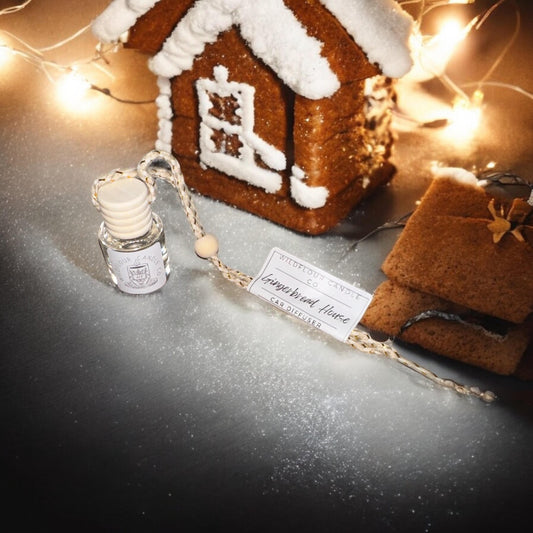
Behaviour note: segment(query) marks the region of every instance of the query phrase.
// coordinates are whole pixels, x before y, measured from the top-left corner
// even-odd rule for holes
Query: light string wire
[[[453,94],[463,102],[479,106],[484,96],[480,89],[484,87],[495,87],[514,91],[528,98],[533,100],[533,93],[515,84],[488,80],[501,63],[517,39],[521,29],[521,14],[515,0],[511,0],[514,10],[516,20],[514,30],[504,47],[493,62],[487,71],[478,81],[461,84],[454,82],[446,72],[433,72],[436,78]],[[473,4],[476,0],[433,0],[406,0],[400,5],[420,4],[417,24],[420,29],[424,17],[435,8],[448,6],[456,4]],[[475,16],[463,30],[464,34],[468,35],[473,29],[478,31],[492,14],[508,0],[498,0],[481,14]],[[401,118],[416,123],[421,127],[438,128],[449,125],[449,119],[439,119],[428,122],[420,122],[402,113],[396,109],[395,114]],[[473,88],[474,90],[471,97],[462,89]]]
[[[485,83],[487,79],[491,77],[493,73],[507,54],[509,50],[516,40],[519,34],[521,26],[521,14],[515,1],[513,0],[512,4],[514,8],[516,20],[515,24],[515,28],[513,33],[509,40],[485,75],[479,80],[478,87],[481,87]],[[507,0],[500,0],[486,11],[484,15],[480,18],[475,27],[477,31],[495,10],[503,4]]]
[[[78,60],[69,66],[60,64],[54,61],[45,59],[43,52],[57,48],[66,44],[82,34],[86,31],[88,26],[77,32],[72,36],[54,45],[43,48],[36,48],[17,36],[7,31],[0,29],[0,33],[7,36],[21,45],[24,49],[12,48],[5,44],[0,44],[0,49],[5,49],[10,51],[13,55],[18,56],[42,71],[45,76],[52,83],[57,82],[51,72],[52,70],[62,72],[75,72],[79,66],[94,63],[94,58],[83,60]]]
[[[533,100],[533,92],[530,92],[518,86],[511,84],[502,82],[492,81],[484,81],[482,82],[473,82],[462,84],[462,87],[472,87],[474,86],[479,87],[480,85],[484,87],[489,86],[505,89],[508,89],[517,92],[526,97]]]
[[[136,177],[145,182],[150,191],[151,199],[155,198],[156,179],[161,179],[168,183],[176,190],[184,210],[188,222],[197,240],[207,236],[199,219],[198,213],[178,162],[171,154],[158,150],[153,150],[146,155],[137,166]],[[490,391],[482,391],[476,387],[469,387],[448,379],[443,379],[427,369],[403,357],[389,344],[375,340],[367,333],[354,327],[345,343],[364,353],[384,356],[395,361],[438,385],[452,390],[464,396],[474,396],[486,402],[496,401],[496,395]],[[228,266],[219,259],[218,252],[206,258],[217,268],[224,278],[241,288],[246,289],[252,280],[252,277]],[[98,192],[100,187],[110,182],[123,177],[132,175],[132,171],[123,172],[115,170],[109,174],[98,179],[94,182],[91,195],[93,203],[98,209]]]
[[[90,30],[92,24],[88,24],[70,36],[58,42],[48,46],[38,48],[33,46],[21,38],[6,30],[0,29],[0,33],[8,37],[20,45],[22,49],[12,47],[0,42],[0,50],[7,50],[12,54],[21,58],[34,66],[43,73],[52,84],[58,83],[51,71],[56,71],[69,74],[78,72],[79,67],[89,65],[102,72],[110,78],[114,78],[113,74],[99,64],[99,60],[109,64],[105,54],[111,51],[115,51],[121,46],[120,42],[105,46],[101,42],[97,45],[94,55],[87,59],[75,61],[68,66],[45,58],[45,53],[55,50],[70,43]],[[110,89],[98,86],[93,83],[87,81],[88,89],[101,93],[120,103],[131,104],[153,104],[156,99],[136,100],[121,98],[112,93]],[[0,16],[18,12],[27,6],[32,0],[28,0],[22,4],[0,10]]]
[[[15,13],[23,9],[28,5],[30,4],[32,0],[27,0],[21,4],[5,8],[1,10],[0,11],[0,16],[2,15],[6,15],[10,14]]]
[[[475,0],[403,0],[399,0],[399,4],[403,6],[407,5],[420,4],[418,11],[417,22],[420,24],[424,16],[425,16],[431,11],[436,8],[458,4],[471,4],[475,2]]]
[[[482,78],[476,82],[465,84],[459,86],[454,83],[445,72],[437,76],[448,89],[467,100],[469,99],[462,89],[462,87],[470,87],[475,86],[478,91],[483,86],[490,85],[500,87],[504,85],[497,82],[486,82],[488,80],[501,63],[516,40],[520,32],[521,26],[521,14],[516,2],[512,0],[511,3],[514,7],[515,19],[515,24],[514,31],[502,50],[498,55]],[[470,33],[471,29],[479,30],[497,8],[503,5],[508,0],[499,0],[486,10],[482,15],[478,15],[472,19],[466,28],[466,33]],[[531,98],[531,93],[512,84],[505,84],[506,88],[514,90]],[[438,7],[442,5],[450,5],[446,3],[439,3],[431,7]],[[424,14],[431,10],[428,8]]]

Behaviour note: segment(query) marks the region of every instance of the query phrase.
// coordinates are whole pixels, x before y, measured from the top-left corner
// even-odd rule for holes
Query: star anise
[[[504,206],[500,205],[497,211],[495,204],[495,199],[490,200],[488,207],[493,219],[487,226],[493,234],[493,242],[498,243],[506,233],[510,233],[520,242],[526,242],[521,232],[524,228],[524,223],[529,214],[533,211],[533,206],[527,202],[519,198],[515,198],[506,215]]]

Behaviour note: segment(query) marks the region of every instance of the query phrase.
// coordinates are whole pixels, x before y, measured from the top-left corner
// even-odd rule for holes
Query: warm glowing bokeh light
[[[455,19],[447,19],[441,24],[440,29],[436,37],[437,40],[441,42],[443,46],[450,48],[455,49],[456,45],[463,40],[465,36],[464,29],[459,22]]]
[[[479,89],[474,94],[470,100],[462,97],[456,99],[448,118],[449,125],[447,127],[445,132],[447,137],[455,140],[459,143],[464,142],[472,138],[476,131],[480,123],[482,110],[483,94]]]
[[[76,71],[72,70],[63,76],[58,80],[56,85],[57,97],[63,107],[73,111],[84,111],[87,109],[89,100],[88,95],[91,85],[83,76]]]
[[[472,26],[472,22],[465,27],[457,19],[447,19],[441,24],[439,32],[435,35],[430,37],[424,36],[418,31],[412,38],[411,44],[414,54],[415,64],[408,76],[415,81],[424,81],[443,74],[452,55],[460,42],[464,40]]]
[[[0,68],[3,67],[8,63],[12,56],[12,52],[8,46],[1,42],[0,43]]]

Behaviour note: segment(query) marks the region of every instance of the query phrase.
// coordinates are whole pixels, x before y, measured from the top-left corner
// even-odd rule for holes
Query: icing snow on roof
[[[371,63],[377,63],[385,75],[394,78],[398,78],[406,74],[412,68],[412,61],[408,44],[412,29],[413,20],[394,0],[320,0],[323,5],[335,16],[354,40],[364,51]]]
[[[151,68],[156,74],[168,77],[179,75],[183,71],[191,68],[195,57],[201,53],[205,44],[215,41],[220,33],[231,28],[234,24],[238,26],[243,37],[248,43],[253,53],[271,67],[284,82],[296,92],[310,98],[319,98],[333,94],[340,86],[338,79],[331,70],[328,62],[320,53],[322,44],[317,40],[308,36],[305,29],[296,18],[293,12],[285,6],[282,0],[270,0],[259,2],[255,0],[198,0],[181,20],[158,54],[151,61]]]
[[[273,69],[282,80],[297,93],[308,98],[316,99],[332,95],[340,85],[327,60],[321,54],[322,43],[309,35],[290,9],[280,0],[197,0],[178,24],[161,49],[150,61],[150,68],[157,75],[171,78],[192,67],[195,57],[201,54],[206,44],[215,42],[219,34],[236,25],[254,53]],[[399,77],[407,73],[412,66],[408,42],[411,31],[412,19],[398,5],[394,0],[319,0],[335,16],[366,54],[370,61],[378,64],[385,75],[392,77]],[[125,32],[134,25],[137,19],[152,8],[159,0],[114,0],[110,5],[94,22],[93,31],[99,39],[106,42],[115,41]]]
[[[127,31],[134,26],[138,18],[148,12],[159,0],[113,0],[107,8],[93,21],[92,30],[96,37],[103,42],[115,42]]]

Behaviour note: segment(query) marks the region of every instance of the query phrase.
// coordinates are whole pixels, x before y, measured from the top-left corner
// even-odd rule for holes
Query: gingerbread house
[[[362,199],[393,176],[394,168],[388,160],[392,143],[390,120],[393,92],[390,81],[407,73],[411,67],[409,44],[413,20],[392,0],[114,0],[93,23],[93,32],[101,42],[126,41],[126,45],[151,55],[149,67],[157,77],[161,95],[157,98],[159,125],[156,147],[176,154],[190,188],[298,231],[319,235],[334,226]]]

